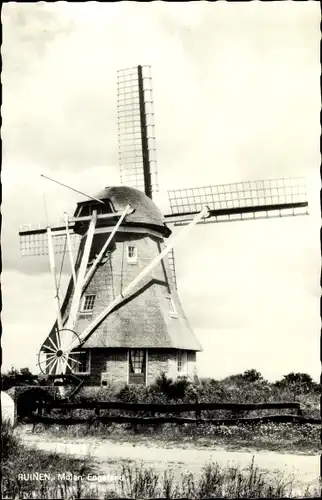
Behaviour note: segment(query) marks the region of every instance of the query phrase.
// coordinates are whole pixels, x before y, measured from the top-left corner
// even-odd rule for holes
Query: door
[[[146,385],[146,351],[142,349],[129,349],[129,384],[141,384]]]

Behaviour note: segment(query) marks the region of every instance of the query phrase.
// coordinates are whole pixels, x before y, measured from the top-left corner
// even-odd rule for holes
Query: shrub
[[[38,385],[38,382],[32,374],[28,368],[23,368],[19,371],[13,367],[6,373],[1,373],[1,391],[5,391],[15,386],[26,385]]]
[[[303,373],[299,373],[301,372],[295,373],[293,372],[283,376],[281,380],[276,382],[275,385],[278,388],[283,389],[287,388],[294,393],[301,394],[318,391],[320,390],[320,384],[315,383],[310,375]]]
[[[175,401],[184,400],[191,385],[191,381],[188,380],[187,377],[180,377],[174,380],[167,378],[163,372],[156,380],[154,384],[151,385],[149,389],[150,395],[155,395],[162,394],[166,400],[171,401]]]
[[[1,445],[2,461],[6,461],[8,458],[10,454],[13,454],[17,452],[19,442],[16,436],[14,435],[12,426],[6,422],[1,423]]]

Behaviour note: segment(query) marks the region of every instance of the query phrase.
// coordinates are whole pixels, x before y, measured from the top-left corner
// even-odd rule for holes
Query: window
[[[113,211],[110,203],[108,200],[104,200],[104,205],[101,203],[91,203],[83,204],[79,210],[78,209],[77,217],[84,217],[92,215],[93,211],[95,210],[97,211],[97,215],[103,214],[110,213]]]
[[[187,352],[183,351],[182,351],[177,354],[177,371],[182,374],[186,374],[187,372]]]
[[[90,355],[89,351],[84,351],[82,352],[74,352],[76,353],[71,352],[70,354],[70,358],[68,361],[69,364],[73,373],[89,373],[90,371]]]
[[[94,305],[96,295],[92,294],[94,295],[85,295],[85,297],[84,297],[81,311],[84,312],[92,312]]]
[[[144,369],[145,365],[144,360],[145,362],[145,355],[144,350],[138,349],[131,349],[130,352],[130,372],[137,374],[144,373]]]
[[[129,245],[127,248],[127,258],[128,262],[134,263],[132,262],[137,262],[137,248],[133,245]]]
[[[177,316],[177,313],[174,306],[174,303],[171,296],[165,296],[168,307],[169,312],[171,316]]]

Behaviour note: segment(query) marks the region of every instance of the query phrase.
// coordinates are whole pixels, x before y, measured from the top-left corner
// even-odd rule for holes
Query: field
[[[270,424],[215,426],[208,424],[160,425],[104,424],[63,426],[38,424],[32,433],[31,425],[19,425],[12,434],[8,433],[3,442],[10,442],[3,465],[2,485],[6,495],[2,498],[30,498],[31,493],[42,498],[65,498],[71,494],[76,498],[172,498],[237,497],[241,498],[258,497],[319,497],[320,489],[319,476],[320,424]],[[154,385],[147,388],[125,387],[120,390],[109,386],[98,392],[87,390],[77,396],[77,400],[166,403],[177,402],[300,402],[305,417],[319,418],[319,385],[309,385],[305,378],[273,384],[266,382],[253,370],[242,375],[230,377],[224,381],[179,379],[176,383],[162,376]],[[42,481],[22,481],[17,478],[18,471],[27,471],[49,473],[49,478]],[[72,410],[74,416],[87,417],[93,410]],[[53,415],[62,418],[70,416],[70,411],[53,410]],[[222,416],[222,411],[216,410],[212,416],[218,418]],[[57,476],[70,471],[74,476]],[[253,410],[249,416],[257,415]]]

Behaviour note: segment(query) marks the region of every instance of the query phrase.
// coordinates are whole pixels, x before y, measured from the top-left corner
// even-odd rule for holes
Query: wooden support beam
[[[70,312],[68,321],[65,329],[73,330],[76,320],[82,291],[82,287],[84,282],[86,270],[88,263],[90,252],[97,220],[97,212],[93,211],[92,217],[87,234],[82,258],[78,272],[77,277],[76,287],[74,291]]]
[[[66,212],[64,214],[66,230],[67,245],[69,256],[70,264],[73,278],[74,286],[75,288],[76,286],[76,275],[74,262],[71,243],[70,237],[69,226],[68,216]]]
[[[59,295],[59,288],[57,280],[55,264],[54,252],[53,245],[52,236],[50,227],[47,227],[48,249],[49,260],[51,272],[53,277],[55,292],[55,298],[57,313],[57,320],[58,328],[62,330],[63,325]]]
[[[127,205],[121,216],[106,241],[101,250],[99,254],[96,258],[86,276],[82,287],[82,292],[85,289],[92,277],[95,272],[95,271],[102,259],[108,247],[114,236],[118,230],[126,215],[132,212],[132,208],[128,205]]]

